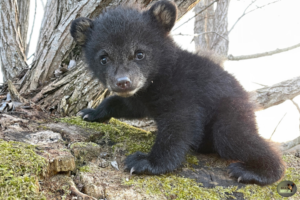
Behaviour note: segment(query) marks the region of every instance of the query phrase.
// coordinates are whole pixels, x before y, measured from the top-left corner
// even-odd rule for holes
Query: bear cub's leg
[[[125,168],[128,170],[132,170],[136,173],[140,173],[159,174],[170,172],[176,169],[184,160],[186,154],[190,148],[190,146],[193,142],[193,137],[191,129],[192,128],[191,123],[192,119],[191,114],[185,114],[179,111],[175,111],[171,113],[164,113],[159,116],[159,119],[156,119],[158,130],[155,143],[152,148],[150,153],[148,154],[137,152],[127,157],[125,161]]]
[[[141,173],[160,174],[173,171],[184,161],[186,153],[190,148],[190,146],[193,142],[192,127],[191,122],[195,121],[191,112],[182,113],[184,112],[173,111],[175,112],[170,112],[162,113],[157,120],[158,131],[155,143],[152,148],[151,152],[147,154],[141,152],[137,152],[127,157],[125,161],[126,170],[132,170],[136,173]],[[149,116],[147,109],[137,100],[134,97],[124,98],[117,96],[113,96],[106,99],[95,109],[85,109],[79,112],[83,119],[87,121],[91,121],[104,122],[112,117],[119,118],[140,118]]]
[[[146,117],[148,116],[148,113],[145,107],[138,101],[133,97],[125,98],[124,98],[117,96],[112,96],[103,100],[103,102],[95,109],[89,109],[91,108],[81,110],[78,114],[80,116],[86,121],[95,122],[103,122],[109,120],[111,117],[120,118],[134,119]]]
[[[212,127],[214,146],[215,149],[220,156],[227,159],[238,161],[229,165],[229,176],[236,178],[239,182],[246,183],[254,183],[260,185],[267,185],[277,181],[283,176],[285,169],[285,165],[284,165],[279,152],[273,147],[271,143],[262,138],[258,135],[255,121],[255,117],[250,104],[245,102],[241,99],[225,99],[219,104],[221,105],[218,110],[217,116]]]

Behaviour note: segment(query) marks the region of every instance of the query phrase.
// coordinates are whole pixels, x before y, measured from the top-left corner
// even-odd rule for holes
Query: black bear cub
[[[95,109],[83,109],[80,114],[84,120],[102,122],[114,117],[131,119],[135,118],[152,117],[157,123],[158,131],[155,143],[150,153],[137,152],[127,157],[125,161],[125,166],[127,170],[133,169],[135,173],[142,173],[159,174],[169,172],[177,168],[184,161],[186,153],[191,149],[201,153],[217,152],[222,158],[237,161],[229,165],[229,175],[244,183],[253,183],[261,185],[266,185],[277,181],[284,175],[285,167],[278,151],[268,142],[258,135],[253,107],[249,102],[247,93],[233,76],[229,74],[208,58],[193,54],[179,48],[169,34],[176,21],[177,8],[171,1],[158,1],[148,10],[144,11],[120,6],[106,11],[93,20],[83,17],[75,19],[71,26],[71,34],[77,43],[82,46],[87,64],[97,78],[110,90],[117,94],[106,99]]]

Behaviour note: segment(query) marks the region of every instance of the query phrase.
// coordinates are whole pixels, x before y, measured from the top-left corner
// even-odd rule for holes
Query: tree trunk
[[[23,69],[27,68],[24,41],[25,39],[23,35],[24,33],[23,27],[28,27],[28,20],[24,20],[20,21],[20,16],[28,16],[28,9],[27,12],[25,8],[30,6],[25,3],[29,3],[29,1],[24,1],[19,4],[25,7],[20,9],[21,13],[19,13],[18,5],[17,1],[13,0],[2,0],[0,4],[0,20],[1,24],[0,33],[1,37],[0,38],[0,57],[1,69],[3,76],[3,81],[16,77]]]
[[[26,51],[27,45],[26,40],[27,42],[27,37],[29,22],[29,18],[30,4],[30,0],[17,0],[18,7],[19,11],[19,18],[20,32],[22,39],[23,46],[25,51]]]
[[[32,96],[34,102],[40,104],[44,110],[56,110],[65,114],[75,114],[80,110],[88,106],[94,106],[100,102],[102,98],[109,94],[103,86],[86,71],[86,66],[81,57],[81,48],[75,44],[69,32],[71,22],[76,18],[81,16],[93,18],[100,14],[105,8],[121,4],[138,3],[143,7],[145,7],[152,3],[156,2],[156,0],[93,0],[64,0],[60,1],[54,0],[48,0],[45,8],[45,12],[41,28],[33,66],[19,82],[21,86],[20,93],[28,98]],[[194,6],[200,0],[175,0],[179,10],[178,17],[179,18]],[[66,70],[66,65],[73,63],[76,61],[76,66],[58,78],[53,75],[57,70],[62,69]]]
[[[212,51],[222,56],[227,56],[228,50],[228,43],[229,45],[228,36],[228,32],[227,28],[228,24],[228,8],[230,0],[221,0],[217,1],[216,9],[214,9],[214,5],[210,5],[216,0],[203,0],[195,6],[195,13],[196,17],[195,20],[194,33],[198,36],[195,36],[195,47],[196,51],[205,51],[207,50]]]

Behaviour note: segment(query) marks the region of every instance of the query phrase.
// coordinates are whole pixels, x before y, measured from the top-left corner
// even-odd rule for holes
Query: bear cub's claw
[[[148,155],[144,153],[140,152],[136,152],[136,153],[129,155],[125,160],[125,170],[139,174],[145,173],[156,174],[154,169],[151,165],[150,161],[148,159]]]
[[[104,122],[108,120],[110,118],[104,117],[106,116],[101,116],[97,110],[93,109],[89,109],[91,108],[82,110],[76,114],[78,115],[76,116],[81,116],[83,120],[91,122]]]
[[[258,170],[254,168],[252,168],[248,166],[243,163],[239,162],[236,163],[233,163],[229,165],[228,170],[229,168],[229,175],[231,178],[238,179],[236,180],[240,183],[250,184],[249,183],[254,184],[252,183],[257,184],[262,186],[267,185],[275,181],[271,180],[263,175],[266,174],[260,171],[262,170]]]
[[[82,117],[83,120],[93,122],[91,121],[96,121],[96,113],[95,109],[84,109],[77,113],[77,117],[78,116]]]

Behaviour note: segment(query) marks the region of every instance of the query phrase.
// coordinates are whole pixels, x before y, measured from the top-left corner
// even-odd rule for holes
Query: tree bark
[[[250,95],[253,101],[257,103],[258,107],[257,110],[266,109],[272,106],[274,106],[284,102],[284,101],[293,99],[294,98],[299,95],[300,95],[300,77],[297,77],[292,79],[278,83],[274,85],[262,88],[257,90],[250,93]]]
[[[105,8],[122,4],[138,3],[141,7],[145,7],[158,0],[91,0],[64,0],[60,1],[54,0],[48,0],[46,5],[36,52],[32,67],[19,82],[21,86],[20,93],[28,97],[32,97],[34,102],[41,105],[43,109],[48,110],[61,112],[65,115],[70,114],[75,114],[80,110],[88,106],[95,106],[104,97],[108,94],[103,86],[86,70],[86,66],[81,57],[81,48],[75,44],[69,32],[71,21],[80,16],[94,18],[102,12]],[[200,0],[174,0],[178,7],[178,19],[194,6]],[[77,62],[76,66],[57,79],[52,75],[61,67],[69,64],[71,60]]]
[[[28,26],[28,22],[28,20],[23,21],[19,22],[20,15],[25,16],[27,11],[22,9],[20,14],[19,12],[17,0],[2,0],[0,4],[0,21],[1,25],[0,32],[1,37],[0,38],[0,57],[1,69],[3,76],[4,81],[11,79],[17,76],[23,69],[27,68],[25,52],[24,43],[24,39],[22,35],[23,31],[23,26],[21,28],[21,23],[26,23],[24,26]],[[21,4],[26,8],[26,0]]]
[[[30,0],[17,0],[18,7],[19,11],[19,18],[20,32],[22,40],[22,43],[25,51],[26,53],[27,43],[27,38],[29,22],[29,18],[30,4]]]
[[[95,80],[90,72],[86,70],[86,64],[80,59],[76,66],[65,75],[60,77],[46,86],[38,93],[32,98],[33,102],[40,104],[43,110],[52,111],[56,111],[64,115],[73,115],[82,109],[88,106],[93,107],[94,103],[102,94],[104,95],[105,90],[104,86],[96,79]]]
[[[229,43],[228,38],[228,29],[227,31],[228,23],[228,8],[230,0],[218,0],[217,3],[216,9],[214,9],[214,6],[206,7],[216,0],[203,0],[195,6],[195,16],[196,14],[195,23],[194,32],[196,35],[194,39],[195,41],[195,47],[196,51],[205,51],[207,50],[212,51],[222,56],[226,56],[228,52],[228,47]],[[197,14],[203,10],[203,9],[207,9],[205,11],[198,15]]]

